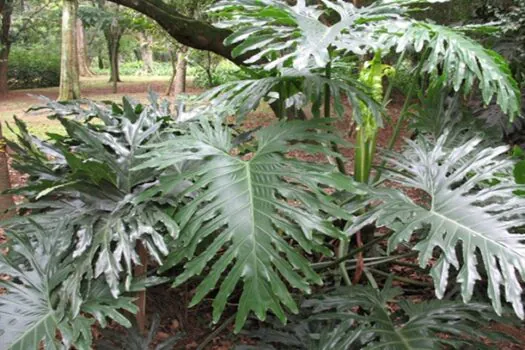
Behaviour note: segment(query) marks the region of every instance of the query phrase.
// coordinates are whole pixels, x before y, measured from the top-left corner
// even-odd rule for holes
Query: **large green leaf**
[[[349,232],[354,233],[365,224],[376,221],[377,226],[388,226],[395,231],[389,240],[389,251],[395,249],[399,243],[409,241],[416,231],[428,229],[428,233],[413,248],[419,251],[419,262],[422,267],[428,265],[438,247],[439,259],[432,265],[431,274],[435,283],[437,297],[443,297],[449,280],[449,272],[451,265],[458,270],[457,280],[461,285],[461,292],[465,303],[471,299],[476,281],[481,279],[478,263],[481,257],[488,284],[488,294],[496,311],[502,313],[501,288],[505,290],[505,297],[520,318],[524,318],[522,299],[522,289],[518,275],[525,277],[525,235],[512,233],[513,229],[524,225],[525,200],[513,194],[522,187],[515,184],[512,174],[513,161],[505,156],[509,147],[485,148],[477,147],[483,141],[477,136],[456,147],[445,147],[448,135],[444,135],[433,144],[422,138],[417,141],[408,141],[408,149],[404,155],[394,154],[387,157],[396,170],[388,174],[388,179],[404,187],[415,188],[424,191],[428,196],[416,202],[399,190],[381,188],[373,190],[369,202],[362,204],[382,203],[356,219]],[[457,255],[457,246],[461,247],[461,260]]]
[[[0,341],[3,347],[7,349],[19,350],[37,349],[40,343],[44,338],[53,339],[58,325],[58,316],[46,298],[43,282],[36,273],[28,273],[24,277],[37,283],[36,285],[27,285],[19,283],[9,282],[2,282],[0,285],[7,288],[7,295],[0,297]],[[0,265],[4,271],[5,266],[0,263]]]
[[[0,344],[7,349],[19,350],[38,349],[41,341],[45,340],[50,350],[56,348],[56,331],[61,321],[60,312],[56,309],[55,300],[52,296],[53,290],[67,274],[70,269],[61,265],[56,257],[60,255],[60,250],[53,256],[41,246],[35,253],[31,244],[13,235],[12,252],[6,255],[0,253],[0,270],[9,277],[0,280],[0,286],[7,289],[0,297]]]
[[[175,215],[181,231],[166,262],[165,269],[187,260],[183,273],[176,278],[175,285],[179,285],[194,276],[206,275],[199,285],[191,304],[198,303],[219,284],[219,289],[214,301],[214,322],[219,319],[236,285],[242,281],[243,285],[236,320],[236,331],[240,330],[251,310],[261,319],[265,319],[267,310],[271,310],[284,322],[286,318],[282,305],[296,313],[297,307],[289,291],[289,286],[308,293],[311,283],[322,284],[320,277],[314,272],[303,253],[320,252],[329,256],[331,251],[323,246],[322,236],[343,238],[326,215],[345,215],[322,189],[327,186],[352,190],[351,180],[336,172],[329,166],[302,162],[287,157],[285,153],[297,149],[309,152],[329,152],[320,144],[338,141],[336,137],[331,134],[326,121],[317,120],[309,122],[283,122],[268,127],[255,134],[258,145],[256,151],[243,157],[235,156],[231,131],[217,123],[212,125],[207,120],[192,126],[189,134],[159,144],[145,156],[150,160],[142,166],[162,168],[190,159],[206,160],[192,173],[170,179],[173,185],[185,178],[193,179],[194,183],[184,193],[198,193]],[[209,263],[210,269],[203,272]]]

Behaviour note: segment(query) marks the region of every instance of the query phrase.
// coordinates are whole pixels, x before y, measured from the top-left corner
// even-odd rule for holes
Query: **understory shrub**
[[[417,86],[419,77],[415,74],[416,66],[412,62],[408,60],[404,60],[396,67],[395,72],[390,79],[391,79],[393,88],[397,89],[401,94],[407,95],[410,91],[411,87]]]
[[[213,82],[212,86],[216,86],[244,79],[248,77],[248,74],[246,73],[240,68],[233,63],[226,60],[222,60],[218,65],[212,72],[212,78]],[[190,78],[192,76],[194,86],[202,88],[210,87],[209,84],[209,80],[206,71],[202,67],[196,66],[189,71]]]
[[[13,47],[10,54],[9,60],[8,83],[10,89],[26,89],[52,87],[58,86],[60,82],[60,57],[59,50],[38,48],[33,49],[29,48],[23,48]]]
[[[146,75],[143,71],[143,61],[130,61],[121,63],[119,67],[120,74],[124,76],[133,76]],[[172,72],[172,66],[170,62],[161,62],[155,61],[153,64],[153,73],[146,74],[152,76],[171,76]],[[94,73],[102,75],[109,75],[109,67],[103,68],[105,69],[100,69],[95,61],[91,67]]]

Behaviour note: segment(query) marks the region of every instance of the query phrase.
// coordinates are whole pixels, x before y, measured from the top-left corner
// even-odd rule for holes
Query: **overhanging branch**
[[[242,64],[243,57],[233,58],[231,54],[232,48],[226,47],[223,43],[225,38],[232,33],[228,30],[222,29],[215,27],[209,23],[191,18],[180,13],[173,7],[165,3],[161,0],[107,0],[109,1],[135,10],[149,17],[154,20],[172,36],[176,40],[182,44],[196,49],[209,51],[213,52],[238,64]]]

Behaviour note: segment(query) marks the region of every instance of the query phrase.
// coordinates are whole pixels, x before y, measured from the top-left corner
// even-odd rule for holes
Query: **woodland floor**
[[[218,350],[231,349],[233,344],[245,341],[244,336],[234,336],[231,324],[215,334],[214,327],[211,323],[211,298],[193,308],[187,309],[187,305],[191,299],[195,285],[188,284],[178,289],[171,289],[161,286],[149,290],[147,296],[147,309],[148,315],[158,314],[161,319],[161,325],[155,340],[160,342],[182,331],[185,335],[184,340],[174,348],[177,349],[196,350],[208,335],[213,340],[203,349]],[[46,119],[46,112],[26,113],[29,108],[43,103],[35,96],[45,96],[52,99],[57,98],[57,88],[12,91],[7,98],[0,101],[0,123],[10,122],[14,114],[27,122],[31,132],[40,137],[45,137],[46,132],[61,133],[62,129],[58,122]],[[167,77],[123,77],[116,94],[112,94],[112,86],[107,81],[107,77],[96,77],[82,81],[82,97],[98,101],[109,100],[118,102],[125,95],[146,103],[149,89],[153,90],[163,97],[168,83]],[[407,296],[415,300],[429,299],[433,296],[431,281],[426,275],[410,267],[398,265],[390,265],[390,272],[418,281],[421,285],[407,284],[400,281],[395,282],[407,289]],[[272,112],[268,107],[263,106],[248,117],[244,125],[247,130],[271,123],[274,119]],[[504,328],[505,331],[520,341],[516,344],[504,343],[492,344],[493,349],[525,349],[525,328],[519,329],[496,324],[494,328]],[[351,141],[354,127],[349,114],[338,122],[337,129],[345,139]],[[394,98],[388,110],[391,117],[395,120],[400,113],[403,98]],[[385,147],[393,131],[391,127],[385,127],[379,137],[379,147]],[[352,172],[353,149],[345,148],[341,150],[348,160],[345,165],[348,172]],[[13,186],[20,186],[25,180],[23,175],[10,171]],[[231,304],[222,321],[226,320],[235,311],[235,305]],[[4,127],[4,135],[9,138],[14,135]],[[307,160],[322,162],[326,159],[313,157]],[[394,148],[400,149],[403,141],[401,137]],[[95,338],[102,337],[98,329],[94,329]],[[198,93],[199,90],[190,86],[189,93]],[[414,263],[414,259],[407,259],[406,263]],[[419,193],[411,193],[415,198]]]

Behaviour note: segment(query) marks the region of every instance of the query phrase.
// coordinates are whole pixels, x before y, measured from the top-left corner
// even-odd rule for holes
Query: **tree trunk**
[[[186,79],[187,63],[186,58],[187,48],[182,48],[179,52],[177,56],[177,62],[175,79],[173,91],[173,96],[177,97],[180,94],[186,92]]]
[[[0,123],[0,220],[6,219],[12,216],[16,212],[12,210],[14,207],[14,203],[13,199],[11,195],[7,195],[1,194],[5,191],[10,189],[11,187],[8,164],[7,149],[5,141],[3,137],[2,129],[2,125]]]
[[[208,83],[208,87],[213,87],[214,85],[212,70],[212,59],[211,52],[208,51],[207,54],[207,65],[205,69],[207,75]]]
[[[103,70],[105,68],[104,63],[102,51],[100,48],[97,56],[98,66],[100,70]]]
[[[116,94],[117,90],[118,82],[120,82],[119,63],[119,38],[108,45],[110,45],[109,49],[110,65],[110,79],[109,81],[113,83],[113,93]]]
[[[142,74],[152,74],[154,71],[153,64],[154,66],[153,52],[152,48],[153,40],[152,36],[144,32],[139,32],[140,48],[140,52],[143,63]]]
[[[11,44],[10,38],[9,38],[12,16],[13,8],[13,4],[12,0],[0,0],[0,13],[2,17],[1,29],[0,36],[0,97],[5,97],[8,93],[8,62]]]
[[[167,89],[165,94],[166,96],[170,96],[173,90],[173,87],[177,70],[176,53],[174,49],[170,49],[169,51],[170,55],[170,59],[172,66],[172,73]]]
[[[9,59],[10,45],[4,45],[0,50],[0,98],[7,96],[9,91],[8,84],[8,65]]]
[[[64,0],[63,4],[62,27],[62,43],[61,66],[61,74],[58,101],[66,101],[80,98],[79,66],[78,62],[77,43],[76,41],[77,37],[76,28],[77,30],[77,24],[78,0]]]
[[[111,27],[104,31],[107,42],[108,49],[108,53],[110,64],[110,82],[121,82],[119,68],[119,62],[120,42],[122,35],[122,31],[116,20],[115,20]]]
[[[85,35],[84,25],[81,19],[77,19],[77,46],[79,66],[79,72],[80,76],[85,77],[93,77],[94,75],[90,68]]]

